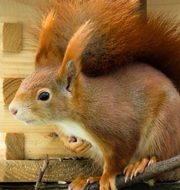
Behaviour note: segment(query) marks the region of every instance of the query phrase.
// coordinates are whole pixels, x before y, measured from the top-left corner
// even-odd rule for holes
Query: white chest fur
[[[97,159],[98,157],[98,161],[102,162],[103,158],[102,153],[99,147],[95,141],[89,133],[84,129],[83,124],[76,122],[70,119],[66,120],[63,120],[55,124],[61,129],[61,130],[64,134],[68,136],[72,136],[72,135],[85,140],[91,143],[92,145],[91,150],[90,148],[89,156],[95,158],[93,159]]]

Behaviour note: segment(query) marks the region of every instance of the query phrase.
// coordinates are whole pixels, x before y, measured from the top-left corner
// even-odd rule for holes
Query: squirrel
[[[138,17],[131,0],[115,1],[100,0],[96,1],[54,1],[54,5],[44,22],[35,62],[36,68],[34,72],[23,81],[9,107],[10,112],[18,119],[28,124],[36,124],[40,123],[51,124],[56,124],[56,131],[69,149],[78,153],[86,153],[98,163],[104,169],[101,177],[77,178],[69,185],[70,189],[77,190],[83,189],[86,184],[99,180],[101,190],[116,190],[115,181],[116,175],[122,172],[126,175],[126,181],[143,172],[145,168],[159,160],[164,160],[174,156],[180,154],[180,118],[179,113],[180,109],[179,78],[175,73],[179,71],[178,56],[179,41],[175,25],[170,26],[168,21],[164,20],[142,20]],[[175,170],[169,174],[173,178],[180,179],[179,170]],[[151,33],[142,28],[143,24],[149,29]],[[162,180],[165,174],[157,177]],[[142,30],[146,33],[148,40],[144,36]],[[59,22],[56,32],[54,27]],[[160,71],[164,67],[164,74]],[[118,30],[122,32],[119,36]],[[98,32],[103,29],[102,33]],[[110,51],[109,55],[106,50]]]

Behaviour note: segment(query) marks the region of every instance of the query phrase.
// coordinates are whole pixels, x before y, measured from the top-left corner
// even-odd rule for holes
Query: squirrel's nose
[[[14,115],[16,115],[18,111],[18,110],[14,108],[10,108],[10,112]]]

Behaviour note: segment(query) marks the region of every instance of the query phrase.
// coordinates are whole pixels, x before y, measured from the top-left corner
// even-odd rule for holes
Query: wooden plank
[[[72,179],[74,179],[78,176],[89,176],[100,175],[101,173],[101,169],[100,169],[94,164],[92,164],[92,161],[88,160],[74,160],[70,159],[72,160],[51,160],[43,178],[43,181],[46,182],[68,181],[72,181]],[[0,160],[0,182],[35,182],[38,176],[40,169],[41,168],[43,164],[43,160],[21,160],[23,161],[16,160],[18,161],[8,160],[6,161]]]
[[[35,52],[25,51],[23,51],[19,54],[4,53],[0,52],[0,77],[3,78],[24,78],[31,73],[34,69],[34,64],[33,64],[35,56]]]
[[[9,104],[12,100],[14,97],[16,92],[20,85],[22,81],[22,78],[4,78],[3,81],[3,100],[4,104]]]
[[[5,138],[6,150],[6,160],[23,160],[25,157],[24,151],[25,145],[25,138],[23,133],[20,134],[16,133],[7,133]]]
[[[0,160],[6,160],[6,146],[5,141],[6,133],[0,133]]]
[[[3,80],[4,79],[0,78],[0,105],[4,105],[3,91]]]
[[[21,51],[22,49],[22,31],[23,33],[22,28],[23,30],[22,25],[21,23],[4,23],[3,26],[3,37],[2,35],[3,41],[3,51],[13,52],[17,53]]]
[[[24,142],[25,144],[24,134],[8,133],[0,133],[0,160],[19,160],[24,159]]]
[[[49,158],[55,158],[67,156],[75,156],[77,155],[73,153],[65,148],[62,141],[61,142],[59,135],[58,137],[56,133],[25,133],[25,159],[44,159],[47,154]],[[78,156],[83,156],[81,155],[80,155]]]

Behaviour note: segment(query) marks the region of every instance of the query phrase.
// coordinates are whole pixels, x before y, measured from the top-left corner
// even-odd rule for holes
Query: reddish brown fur
[[[138,4],[133,3],[136,1],[122,0],[112,1],[104,0],[84,1],[70,0],[53,1],[51,5],[50,13],[44,21],[46,27],[42,27],[40,38],[36,64],[48,64],[57,63],[57,56],[62,58],[66,49],[68,43],[72,36],[80,26],[89,20],[95,25],[94,29],[92,32],[92,38],[83,53],[82,58],[82,70],[86,75],[94,76],[109,72],[115,69],[116,70],[119,65],[126,64],[130,62],[134,62],[143,61],[152,65],[163,72],[172,79],[179,89],[180,83],[180,79],[179,75],[180,71],[180,66],[179,62],[180,58],[180,41],[179,24],[163,16],[143,18],[137,11]],[[51,17],[53,17],[53,22],[51,21]]]
[[[20,109],[28,103],[32,103],[29,111],[35,119],[57,122],[69,118],[84,125],[80,126],[95,140],[103,154],[104,162],[103,174],[100,180],[100,186],[101,190],[109,190],[109,183],[111,183],[112,190],[115,190],[114,183],[115,175],[122,171],[125,166],[130,162],[135,162],[146,157],[156,156],[160,161],[171,157],[180,154],[180,119],[179,115],[180,109],[180,97],[179,93],[169,79],[163,74],[145,64],[140,63],[134,64],[138,60],[147,62],[152,64],[165,72],[167,71],[177,85],[179,84],[179,48],[180,40],[178,34],[175,30],[177,26],[162,19],[147,19],[147,23],[139,17],[132,2],[128,0],[106,1],[108,0],[83,1],[67,0],[60,3],[54,3],[53,22],[49,18],[45,21],[46,31],[42,33],[36,61],[37,70],[23,82],[15,97],[14,102],[17,103]],[[37,91],[42,88],[49,88],[52,94],[52,98],[50,102],[37,101]],[[171,179],[180,179],[180,172],[175,171]],[[61,63],[60,68],[52,66],[57,64],[60,57]],[[98,75],[106,72],[106,75],[91,77],[87,75]],[[44,36],[48,37],[48,31],[51,38],[46,42]],[[73,62],[69,71],[69,61]],[[71,75],[71,81],[68,80],[69,74]],[[67,86],[71,87],[70,91],[67,90]],[[113,68],[119,68],[112,72]],[[124,66],[119,67],[120,64],[124,64]],[[53,57],[57,53],[58,57]]]

